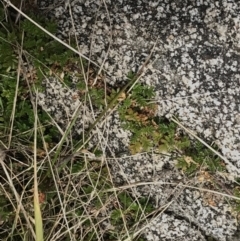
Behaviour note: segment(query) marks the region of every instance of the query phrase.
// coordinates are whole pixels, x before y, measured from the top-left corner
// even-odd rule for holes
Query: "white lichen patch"
[[[104,67],[107,83],[113,86],[121,85],[127,81],[126,77],[131,71],[137,73],[152,51],[148,64],[139,82],[153,86],[156,92],[156,102],[158,106],[158,115],[170,118],[174,115],[188,128],[209,142],[217,144],[224,157],[228,159],[227,167],[231,181],[236,176],[240,177],[240,123],[239,119],[240,107],[240,57],[240,8],[239,1],[218,1],[210,0],[190,1],[186,0],[180,1],[110,0],[104,1],[74,0],[70,7],[73,13],[71,18],[67,7],[60,6],[52,10],[59,24],[59,37],[67,39],[75,33],[78,38],[80,49],[85,55],[89,55],[93,61]],[[222,200],[214,206],[210,199],[205,197],[193,190],[181,188],[174,189],[172,185],[156,185],[135,188],[134,195],[139,196],[149,196],[154,200],[157,207],[167,204],[173,192],[177,193],[173,202],[166,213],[153,220],[146,229],[145,236],[147,240],[206,240],[205,234],[222,241],[233,238],[237,227],[234,217],[227,210],[228,204]],[[122,130],[118,115],[114,112],[104,123],[100,123],[93,138],[89,144],[91,147],[101,145],[106,154],[112,157],[118,156],[118,162],[111,162],[113,177],[116,183],[128,183],[153,181],[186,183],[185,177],[174,169],[170,157],[162,158],[145,154],[124,159],[124,153],[128,152],[129,139],[132,133]],[[55,115],[56,120],[70,119],[75,107],[81,103],[71,101],[72,91],[63,89],[57,84],[50,83],[45,93],[40,94],[39,104]],[[88,106],[80,114],[82,119],[76,129],[80,134],[83,130],[83,124],[87,126],[95,119]],[[72,26],[73,22],[75,26],[74,32]]]

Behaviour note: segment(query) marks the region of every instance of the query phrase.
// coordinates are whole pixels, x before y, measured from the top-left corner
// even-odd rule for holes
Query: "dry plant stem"
[[[169,194],[169,196],[172,195],[173,194],[175,195],[173,199],[171,201],[155,210],[149,214],[145,217],[146,224],[142,226],[141,227],[140,229],[133,233],[131,239],[127,238],[128,239],[124,239],[124,241],[130,241],[134,238],[141,234],[153,220],[158,218],[164,211],[168,209],[168,208],[180,195],[185,187],[182,187],[182,189],[176,193],[175,194],[175,190],[173,190],[172,194]],[[153,215],[155,216],[154,217],[150,219],[152,220],[148,220],[147,218]],[[176,185],[175,189],[181,185],[177,184],[179,185]],[[159,213],[156,215],[154,215],[155,213]],[[133,227],[136,226],[135,224]],[[160,210],[160,214],[159,212]]]
[[[179,183],[171,182],[164,182],[158,181],[160,182],[142,182],[134,183],[118,187],[114,188],[107,189],[105,192],[112,192],[115,190],[117,191],[122,190],[126,190],[130,188],[139,186],[154,185],[176,185],[186,188],[194,189],[199,191],[212,193],[215,194],[223,196],[228,198],[233,199],[240,201],[240,198],[232,195],[227,194],[212,190],[204,188],[194,187],[196,186],[187,185]]]
[[[19,21],[21,14],[19,13],[16,18],[15,20],[15,24]],[[20,11],[22,9],[22,5],[24,0],[21,0],[21,2],[19,7]]]
[[[124,241],[131,241],[136,237],[142,233],[144,231],[145,231],[149,224],[149,222],[147,220],[146,218],[147,224],[144,225],[138,230],[131,235],[131,237],[129,237],[123,240]],[[174,202],[176,198],[173,198],[175,199],[171,201],[163,206],[162,206],[153,212],[155,212],[155,213],[159,211],[161,212],[155,217],[150,220],[153,221],[153,220],[158,218],[161,214],[162,216],[162,213],[168,209],[170,205]]]
[[[114,108],[115,104],[119,102],[119,96],[120,98],[122,94],[125,93],[128,88],[132,89],[132,85],[135,85],[139,80],[141,77],[145,69],[149,62],[154,50],[157,40],[156,41],[149,55],[134,78],[131,79],[115,96],[110,102],[103,112],[102,112],[90,127],[88,133],[87,132],[88,136],[89,136],[91,132],[101,120],[107,113],[110,110]],[[76,149],[75,147],[76,152],[78,152],[87,144],[90,139],[90,137],[88,137],[86,141],[83,144],[82,141],[76,145]]]
[[[73,115],[73,117],[71,121],[70,121],[68,126],[67,127],[65,132],[59,143],[51,165],[54,166],[56,163],[58,158],[59,158],[62,148],[62,147],[70,132],[75,123],[78,116],[78,114],[82,105],[80,104],[75,111]],[[48,175],[50,174],[50,170],[47,174]]]
[[[142,66],[141,67],[137,74],[137,78],[136,79],[132,84],[132,85],[127,92],[129,93],[134,87],[143,74],[145,69],[149,62],[151,57],[152,57],[154,50],[158,40],[158,38],[157,38],[153,46],[149,55]]]
[[[47,146],[42,133],[41,134],[44,145],[45,152],[47,153],[47,157],[50,168],[49,172],[47,174],[48,176],[51,172],[53,178],[56,190],[61,207],[63,214],[63,218],[65,222],[67,227],[67,231],[70,236],[70,229],[68,224],[68,220],[67,220],[65,211],[63,203],[61,198],[60,193],[55,175],[53,168],[54,162],[53,164],[53,160],[57,160],[58,155],[60,155],[60,151],[62,150],[62,145],[64,141],[64,135],[63,137],[59,145],[55,148],[53,149],[56,149],[55,156],[54,156],[56,159],[51,160],[49,151],[48,150]],[[34,90],[36,94],[36,101],[35,105],[33,102],[33,106],[37,106],[38,92],[34,86]],[[65,133],[65,135],[69,135],[68,134],[68,130],[69,132],[71,129],[71,124],[73,125],[75,120],[73,117],[73,123],[71,122],[70,121],[70,126]],[[35,157],[34,158],[38,157],[37,156],[37,148],[35,147],[34,153]],[[35,116],[38,122],[37,112],[36,108],[34,108],[35,112]],[[74,116],[76,119],[77,115],[76,114],[79,108],[77,108],[77,109]],[[37,131],[37,126],[35,126],[35,131]],[[32,97],[32,94],[30,90],[31,95]],[[37,125],[36,122],[35,125]],[[29,89],[31,90],[30,87]],[[37,186],[37,181],[36,184]],[[51,151],[53,151],[52,149]],[[36,176],[35,178],[37,178]],[[37,194],[38,195],[38,191]],[[36,197],[38,198],[38,196]],[[66,133],[67,131],[67,134]],[[35,135],[36,137],[36,134]],[[37,170],[36,171],[37,173]],[[34,183],[35,185],[35,182]]]
[[[86,142],[79,141],[81,142],[77,144],[75,148],[75,152],[79,152],[89,141],[91,139],[92,135],[90,134],[91,132],[101,120],[107,113],[107,112],[113,108],[118,101],[119,97],[125,92],[127,88],[137,80],[134,78],[124,86],[115,96],[110,102],[108,106],[105,109],[98,117],[90,127],[88,133],[87,132],[87,137],[85,141]]]
[[[24,33],[22,33],[21,45],[19,53],[18,63],[17,76],[17,80],[16,84],[15,93],[13,104],[12,112],[11,114],[10,121],[11,125],[10,130],[8,141],[8,149],[10,148],[11,144],[12,135],[14,122],[15,116],[16,107],[18,92],[20,77],[20,73],[22,62],[22,55],[23,49],[22,49],[24,37]]]
[[[109,44],[107,52],[104,58],[92,85],[93,87],[96,83],[97,79],[100,74],[104,69],[103,67],[105,63],[109,53],[111,47],[112,41],[112,27],[109,12],[106,5],[105,1],[103,1],[107,14],[108,19],[110,28],[111,30],[109,31],[110,35],[109,40]],[[86,94],[84,102],[84,106],[85,105],[87,104],[87,100],[88,98],[90,108],[92,113],[93,119],[95,122],[96,120],[92,103],[91,98],[90,94],[89,96],[88,85],[88,75],[87,77],[84,71],[83,72],[84,78],[86,86]],[[82,149],[82,147],[92,138],[90,137],[88,138],[86,142],[85,139],[85,126],[84,128],[85,123],[83,120],[83,128],[82,139],[81,143],[85,143],[77,150]],[[69,6],[69,11],[71,18],[72,25],[75,30],[75,25],[72,14],[71,8]],[[107,102],[106,95],[107,97],[106,90],[106,82],[105,84],[105,105],[107,108]],[[79,51],[79,47],[77,37],[75,33],[75,39],[77,46],[77,47]],[[80,56],[80,61],[82,70],[84,69],[81,58]],[[91,41],[90,52],[90,57],[91,55],[92,43]],[[89,73],[90,63],[88,65],[88,69],[87,74]],[[99,135],[102,135],[102,133],[97,130]],[[86,133],[87,134],[90,132]]]
[[[93,86],[95,85],[97,80],[97,76],[101,73],[103,69],[103,65],[104,65],[108,56],[112,42],[112,26],[110,17],[109,13],[105,0],[103,0],[104,5],[106,10],[109,23],[110,31],[110,36],[108,49],[104,59],[100,67],[96,77],[94,81]]]
[[[190,130],[182,125],[176,118],[171,118],[171,122],[172,121],[178,125],[183,129],[189,134],[192,136],[200,142],[210,150],[223,160],[224,160],[227,165],[229,166],[239,174],[240,172],[230,161],[218,152],[215,150],[209,145],[204,141],[196,135]]]
[[[92,112],[93,119],[95,120],[95,117],[93,108],[91,98],[89,95],[88,84],[88,80],[89,76],[88,75],[90,67],[90,61],[88,65],[87,77],[84,69],[83,62],[81,56],[79,56],[80,64],[84,79],[85,83],[85,87],[86,93],[84,103],[84,107],[85,107],[87,102],[87,98],[88,98],[90,107]],[[72,10],[71,12],[71,7],[69,7],[69,13],[70,15],[73,28],[75,29],[75,24],[73,19]],[[85,141],[85,121],[83,121],[83,128],[82,139],[84,143]],[[75,32],[74,37],[75,35],[75,40],[77,47],[77,48],[80,53],[80,49],[77,37]],[[99,71],[102,71],[105,60],[104,60],[102,64],[99,69]],[[91,46],[90,48],[90,57],[91,55]],[[84,119],[84,115],[83,113],[83,117]],[[97,77],[96,78],[97,80]]]
[[[36,239],[35,233],[33,229],[32,225],[30,221],[30,217],[28,217],[28,215],[22,204],[21,199],[18,194],[12,181],[12,176],[11,178],[5,166],[4,159],[5,158],[2,154],[0,157],[0,163],[4,172],[6,176],[10,187],[13,193],[18,204],[18,206],[22,212],[28,225],[28,227],[30,230],[32,234],[34,239]]]
[[[19,211],[21,210],[23,213],[30,229],[34,237],[35,237],[35,233],[34,233],[33,229],[29,220],[31,219],[27,214],[21,202],[22,198],[20,198],[14,186],[12,181],[12,177],[10,177],[4,163],[4,159],[0,157],[0,161],[4,171],[6,175],[10,186],[13,192],[18,203],[18,210],[20,210],[16,212],[16,215],[15,222],[17,222],[18,216]],[[22,40],[20,49],[19,54],[18,68],[17,75],[17,80],[13,105],[11,116],[11,120],[10,121],[11,125],[10,130],[8,142],[8,147],[5,149],[9,149],[11,145],[12,135],[13,127],[15,116],[16,107],[19,84],[20,76],[20,71],[22,60],[21,55],[22,57],[22,47],[23,43],[24,35],[22,35]]]
[[[24,17],[29,20],[29,21],[35,25],[44,32],[63,45],[74,52],[75,53],[87,60],[96,66],[99,67],[99,65],[93,61],[91,60],[86,56],[82,54],[77,50],[72,47],[63,41],[58,38],[54,35],[45,29],[29,17],[25,14],[18,8],[11,3],[11,2],[7,0],[3,0],[3,1],[14,9]]]
[[[109,110],[113,108],[115,104],[116,103],[117,103],[119,98],[122,94],[126,92],[127,88],[130,87],[130,90],[127,91],[129,92],[133,87],[137,82],[138,82],[144,71],[144,70],[148,63],[153,53],[154,47],[155,49],[156,41],[155,44],[152,49],[151,52],[144,63],[141,67],[140,69],[134,78],[127,83],[116,95],[111,101],[107,107],[100,115],[93,124],[90,128],[90,132],[92,129],[92,128],[96,126],[96,125],[107,112]]]

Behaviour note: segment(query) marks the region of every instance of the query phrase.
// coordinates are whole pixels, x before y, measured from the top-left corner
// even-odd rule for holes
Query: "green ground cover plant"
[[[12,167],[8,170],[12,176],[17,178],[13,178],[12,186],[7,181],[7,173],[1,167],[0,171],[2,184],[0,195],[0,218],[1,223],[0,232],[3,240],[33,240],[34,236],[26,217],[21,212],[16,214],[15,210],[19,207],[18,201],[12,192],[12,188],[18,193],[22,193],[21,203],[30,217],[34,217],[33,200],[33,169],[31,168],[32,162],[31,158],[34,153],[33,144],[34,146],[35,115],[33,105],[33,99],[35,88],[42,90],[42,80],[48,76],[54,75],[57,79],[64,73],[63,83],[68,86],[72,86],[69,68],[80,66],[78,56],[55,41],[27,20],[23,19],[15,25],[11,22],[6,21],[5,11],[2,7],[0,17],[4,30],[0,32],[0,60],[1,79],[0,89],[1,123],[0,127],[1,137],[1,150],[7,150],[7,159]],[[113,187],[108,172],[108,168],[97,161],[86,159],[82,156],[70,161],[62,170],[57,168],[47,176],[49,168],[48,163],[43,163],[38,172],[39,203],[41,207],[41,214],[44,221],[44,237],[51,230],[54,219],[62,213],[61,200],[67,199],[69,194],[63,195],[58,189],[62,189],[64,185],[69,185],[70,181],[63,179],[67,171],[72,176],[71,183],[82,181],[86,184],[78,187],[78,192],[68,202],[65,210],[66,214],[65,219],[72,219],[64,224],[61,231],[66,233],[61,240],[71,239],[68,232],[75,224],[74,218],[83,223],[83,232],[78,235],[81,240],[99,240],[100,227],[94,227],[100,221],[85,212],[86,206],[78,204],[83,202],[95,212],[102,208],[109,205],[110,211],[110,221],[113,227],[103,235],[114,240],[120,233],[125,235],[123,222],[130,231],[132,223],[144,212],[148,213],[151,208],[149,201],[143,199],[136,202],[128,193],[123,192],[119,193],[119,199],[103,191]],[[52,125],[51,117],[40,108],[37,109],[37,116],[39,123],[38,128],[36,156],[39,161],[48,155],[46,148],[54,147],[59,141],[61,137],[56,126]],[[105,94],[103,90],[98,88],[90,88],[89,93],[94,106],[102,109],[104,104],[98,101],[103,99]],[[31,17],[52,33],[56,33],[56,24],[39,16],[37,17]],[[84,91],[86,86],[79,80],[78,89]],[[54,182],[56,178],[63,183],[57,187]],[[60,156],[64,155],[64,150],[60,150]],[[108,98],[112,98],[113,94],[109,93]],[[111,211],[115,204],[116,210]],[[50,160],[55,157],[50,154]],[[11,124],[11,120],[14,113],[14,118]]]
[[[0,11],[0,21],[2,28],[0,33],[0,148],[8,155],[1,161],[0,172],[0,235],[2,239],[8,241],[35,240],[34,221],[36,217],[34,213],[33,197],[36,197],[34,184],[37,180],[38,190],[37,195],[43,221],[43,228],[44,240],[144,240],[136,231],[144,223],[148,216],[154,214],[154,208],[150,199],[146,198],[134,199],[130,192],[121,190],[114,191],[114,184],[111,179],[110,167],[100,158],[102,150],[97,150],[94,157],[89,158],[86,154],[87,144],[80,151],[78,147],[82,145],[82,139],[78,144],[70,135],[72,126],[62,135],[54,124],[50,115],[34,104],[36,89],[43,90],[42,81],[47,77],[54,77],[70,88],[73,86],[72,79],[72,69],[78,70],[79,82],[74,84],[81,94],[77,97],[82,101],[87,100],[86,95],[90,96],[93,107],[102,111],[99,118],[89,129],[93,128],[104,117],[108,110],[116,107],[124,128],[132,133],[129,148],[131,154],[144,152],[169,153],[173,152],[177,153],[178,167],[190,176],[203,167],[210,172],[221,171],[225,168],[221,160],[199,142],[193,140],[184,133],[178,134],[178,126],[174,123],[156,116],[157,105],[150,101],[154,99],[154,88],[138,83],[133,86],[137,79],[137,73],[129,73],[127,84],[117,91],[109,86],[105,92],[103,81],[99,81],[97,85],[93,86],[89,78],[89,85],[84,80],[84,73],[91,77],[89,65],[72,51],[54,40],[32,23],[23,18],[16,24],[10,21],[6,21],[6,11],[2,5]],[[57,24],[44,17],[29,14],[32,18],[51,33],[55,34],[57,30]],[[78,47],[72,39],[71,46]],[[32,167],[37,163],[37,171]],[[240,195],[236,189],[236,195]],[[36,174],[36,179],[32,178]]]

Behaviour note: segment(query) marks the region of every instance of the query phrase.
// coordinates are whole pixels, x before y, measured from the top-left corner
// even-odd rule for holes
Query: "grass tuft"
[[[6,21],[5,2],[0,8],[0,19],[2,27],[0,34],[0,157],[0,230],[1,240],[9,241],[30,240],[133,240],[144,240],[141,233],[151,216],[155,211],[152,200],[148,197],[135,198],[131,193],[131,189],[139,184],[133,184],[125,188],[118,188],[114,185],[110,166],[104,150],[100,149],[93,153],[88,150],[88,142],[92,137],[92,130],[105,119],[109,112],[117,111],[124,128],[132,133],[129,146],[129,153],[134,154],[145,152],[168,154],[173,154],[178,161],[177,168],[190,178],[200,171],[204,170],[206,175],[226,171],[222,156],[195,137],[191,137],[180,123],[175,120],[170,121],[156,116],[158,106],[150,101],[155,98],[154,88],[138,83],[142,73],[129,73],[127,84],[119,90],[115,90],[104,82],[104,71],[92,61],[78,52],[76,43],[71,39],[71,44],[62,44],[62,41],[56,38],[57,25],[45,17],[28,15],[20,18],[19,22]],[[79,114],[79,108],[74,112],[65,127],[60,126],[51,115],[36,104],[40,92],[44,92],[44,82],[46,78],[55,78],[65,87],[78,90],[78,94],[74,97],[91,109],[93,113],[93,124],[84,131],[82,136],[74,135],[74,126]],[[239,212],[240,206],[238,199],[233,205]],[[233,196],[239,197],[239,190],[235,187]],[[179,126],[185,130],[180,132]],[[26,17],[31,16],[31,21]]]

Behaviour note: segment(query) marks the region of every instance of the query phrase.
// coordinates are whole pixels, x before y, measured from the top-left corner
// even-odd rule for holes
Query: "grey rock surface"
[[[239,69],[240,59],[240,2],[228,0],[216,1],[211,0],[199,1],[184,0],[180,1],[117,0],[113,1],[109,0],[103,1],[75,0],[65,4],[60,4],[52,9],[52,13],[59,23],[59,37],[63,39],[76,35],[78,39],[81,52],[86,55],[103,67],[107,74],[107,83],[113,86],[118,86],[126,82],[126,76],[131,71],[138,72],[149,56],[150,60],[140,81],[154,87],[157,95],[158,115],[170,118],[175,114],[185,126],[210,142],[215,142],[229,162],[227,166],[230,176],[240,176],[240,73]],[[189,184],[185,177],[174,166],[174,161],[170,157],[162,158],[147,154],[138,155],[126,158],[121,153],[127,152],[130,134],[121,128],[120,122],[117,113],[113,113],[102,126],[97,127],[101,130],[102,138],[97,132],[90,145],[100,141],[103,148],[119,158],[118,164],[112,164],[113,174],[116,183],[158,182],[158,185],[151,184],[136,188],[132,195],[151,196],[155,202],[157,209],[172,201],[166,212],[154,219],[146,229],[145,236],[146,240],[206,240],[206,235],[221,241],[234,240],[234,233],[238,230],[236,220],[227,203],[221,195],[214,195],[215,204],[206,202],[206,197],[202,192],[181,186]],[[64,117],[72,114],[77,105],[82,105],[67,99],[75,90],[65,90],[59,86],[59,91],[55,86],[60,85],[52,78],[48,84],[47,91],[40,96],[40,104],[55,116],[56,121],[60,121]],[[92,123],[97,114],[92,112],[88,107],[84,107],[85,113],[81,113],[75,129],[80,135],[87,124]],[[50,101],[60,93],[62,100]],[[200,180],[192,180],[191,185],[198,186]],[[171,192],[178,193],[175,199],[171,197]],[[182,185],[166,185],[164,183],[177,183]],[[226,182],[219,177],[222,183]]]

